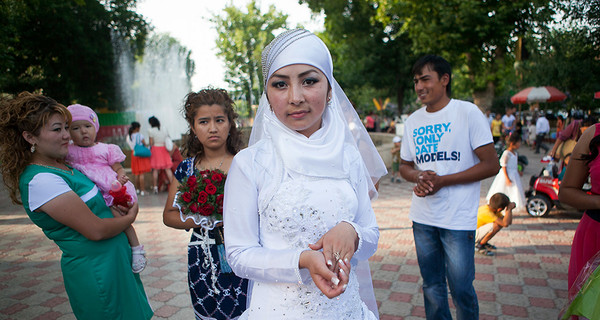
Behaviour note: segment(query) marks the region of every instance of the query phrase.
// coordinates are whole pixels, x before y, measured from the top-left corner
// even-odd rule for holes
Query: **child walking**
[[[100,190],[107,205],[112,206],[115,199],[109,192],[115,180],[125,187],[127,193],[131,198],[131,202],[137,202],[137,196],[134,186],[129,180],[121,163],[126,158],[119,146],[112,144],[96,143],[96,136],[99,129],[99,123],[97,115],[91,108],[78,104],[67,107],[73,117],[69,130],[73,144],[70,144],[66,160],[75,168],[80,171],[93,181]],[[134,273],[140,273],[145,267],[147,262],[143,248],[140,244],[133,226],[129,226],[125,232],[132,250],[132,269]]]
[[[511,201],[515,203],[517,211],[525,208],[525,199],[524,190],[520,178],[522,174],[518,169],[518,155],[516,151],[520,146],[520,136],[517,134],[511,134],[508,139],[508,148],[503,153],[500,159],[501,169],[495,177],[489,190],[486,199],[489,201],[492,196],[497,193],[503,193],[508,196]]]

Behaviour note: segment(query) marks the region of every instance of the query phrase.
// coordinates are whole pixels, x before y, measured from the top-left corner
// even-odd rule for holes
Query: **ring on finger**
[[[334,257],[336,261],[338,261],[342,258],[341,257],[339,252],[334,252]]]

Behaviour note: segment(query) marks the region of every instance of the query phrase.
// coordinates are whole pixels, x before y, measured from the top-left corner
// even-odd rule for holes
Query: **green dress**
[[[36,175],[42,173],[50,173],[61,177],[77,195],[87,200],[86,204],[94,214],[101,218],[113,218],[112,212],[106,205],[101,193],[90,180],[77,170],[67,171],[34,165],[29,165],[20,177],[20,189],[23,205],[31,220],[42,229],[46,236],[57,244],[62,251],[61,266],[66,291],[75,316],[79,319],[150,319],[153,314],[138,273],[134,274],[131,269],[131,249],[125,234],[121,233],[112,238],[99,241],[91,241],[75,230],[58,222],[43,212],[31,212],[29,202],[29,184]],[[46,186],[51,190],[52,186]]]

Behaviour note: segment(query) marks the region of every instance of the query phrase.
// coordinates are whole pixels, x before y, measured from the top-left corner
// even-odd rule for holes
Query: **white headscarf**
[[[378,195],[374,185],[387,171],[385,165],[354,108],[333,76],[333,66],[330,53],[325,44],[315,35],[305,29],[297,29],[284,32],[275,38],[262,52],[262,68],[265,84],[265,90],[262,94],[249,141],[250,146],[263,139],[270,139],[273,143],[276,159],[273,170],[275,176],[273,180],[259,195],[259,208],[265,208],[282,180],[282,174],[286,171],[296,172],[308,176],[340,178],[349,178],[351,168],[344,167],[344,146],[355,146],[360,153],[365,170],[365,179],[369,185],[369,195],[373,201]],[[306,64],[318,68],[327,78],[332,90],[332,97],[325,109],[322,119],[322,127],[308,138],[284,125],[271,110],[266,94],[268,78],[276,71],[291,64]],[[360,297],[378,319],[377,303],[374,296],[368,261],[359,261],[355,269],[359,279]]]
[[[265,138],[271,139],[285,169],[310,176],[342,178],[349,176],[349,168],[343,167],[343,145],[348,143],[356,147],[360,153],[366,169],[371,200],[378,195],[374,185],[387,171],[385,165],[355,110],[342,89],[333,76],[333,66],[331,56],[325,44],[315,35],[305,29],[293,29],[285,32],[276,37],[262,52],[262,68],[265,84],[265,89],[260,100],[249,142],[250,146]],[[286,127],[271,110],[266,94],[267,81],[275,71],[293,64],[306,64],[318,68],[327,78],[332,89],[331,101],[324,111],[322,129],[309,138]]]

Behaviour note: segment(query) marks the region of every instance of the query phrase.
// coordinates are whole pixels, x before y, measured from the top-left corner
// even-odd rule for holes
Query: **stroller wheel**
[[[553,206],[551,200],[546,197],[546,196],[538,194],[528,199],[526,208],[528,213],[532,216],[537,217],[541,217],[547,215],[552,207]]]

